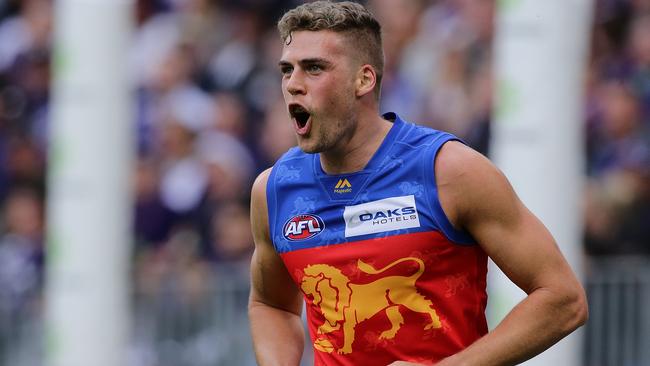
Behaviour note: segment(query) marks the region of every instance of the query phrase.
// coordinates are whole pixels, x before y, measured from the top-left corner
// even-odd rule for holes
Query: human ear
[[[377,75],[373,67],[369,63],[361,66],[360,70],[358,72],[356,80],[356,96],[359,97],[363,96],[373,91],[375,87],[376,83],[376,79]]]

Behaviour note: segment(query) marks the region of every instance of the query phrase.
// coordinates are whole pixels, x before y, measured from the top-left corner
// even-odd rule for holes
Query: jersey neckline
[[[380,145],[364,168],[358,171],[338,174],[328,174],[323,170],[320,159],[320,153],[313,154],[314,169],[317,176],[324,177],[331,177],[348,176],[373,171],[379,168],[385,156],[392,146],[401,129],[405,122],[394,112],[387,112],[382,115],[382,118],[393,123],[389,131]]]

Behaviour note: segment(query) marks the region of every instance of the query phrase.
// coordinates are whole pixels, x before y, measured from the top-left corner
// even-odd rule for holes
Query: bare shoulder
[[[514,208],[520,204],[511,186],[502,172],[486,157],[467,146],[457,141],[450,141],[442,146],[435,163],[435,173],[441,204],[446,214],[454,226],[467,228],[478,218],[487,219],[500,216],[508,212],[512,213]]]
[[[457,142],[453,142],[444,145],[436,161],[436,171],[441,205],[454,225],[467,231],[494,261],[520,288],[531,291],[543,266],[562,268],[565,274],[566,266],[553,238],[541,221],[528,210],[519,198],[503,173],[485,157],[479,153]]]
[[[274,248],[270,235],[266,194],[266,189],[271,170],[270,168],[260,174],[253,183],[251,195],[251,223],[255,249],[251,261],[251,289],[250,302],[253,306],[261,304],[292,312],[300,316],[302,301],[299,290],[289,275],[280,257]]]
[[[252,186],[251,193],[251,210],[250,210],[252,229],[255,238],[260,239],[269,232],[268,223],[268,215],[266,195],[266,188],[272,168],[268,168],[258,175]],[[260,241],[257,239],[256,243]]]
[[[252,195],[257,197],[255,198],[266,197],[266,188],[268,181],[272,168],[268,168],[260,173],[256,178],[252,186]]]
[[[458,141],[450,141],[443,145],[436,159],[436,176],[439,183],[448,183],[452,179],[455,183],[470,184],[474,184],[484,182],[487,177],[503,176],[490,160],[480,153]]]

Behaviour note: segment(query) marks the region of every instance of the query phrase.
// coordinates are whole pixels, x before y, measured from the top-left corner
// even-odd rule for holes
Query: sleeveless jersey
[[[296,147],[290,150],[274,165],[267,186],[267,198],[270,233],[273,244],[305,298],[308,326],[314,349],[315,365],[386,365],[397,360],[432,364],[465,348],[487,332],[485,316],[487,256],[466,232],[456,230],[446,217],[439,202],[434,171],[434,158],[444,143],[456,139],[453,135],[408,123],[390,112],[384,118],[395,121],[381,145],[363,170],[351,174],[328,175],[321,168],[319,154],[306,154]]]

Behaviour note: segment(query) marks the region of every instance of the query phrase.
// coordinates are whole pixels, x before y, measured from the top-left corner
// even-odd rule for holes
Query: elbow
[[[589,309],[587,297],[584,290],[581,286],[580,291],[580,304],[579,315],[578,319],[579,321],[577,326],[579,327],[587,323],[587,322],[589,318]]]
[[[583,325],[588,321],[589,316],[588,301],[584,290],[582,286],[578,284],[575,289],[573,289],[567,299],[568,300],[565,306],[567,316],[570,319],[565,323],[568,329],[566,329],[567,333],[571,332]]]

